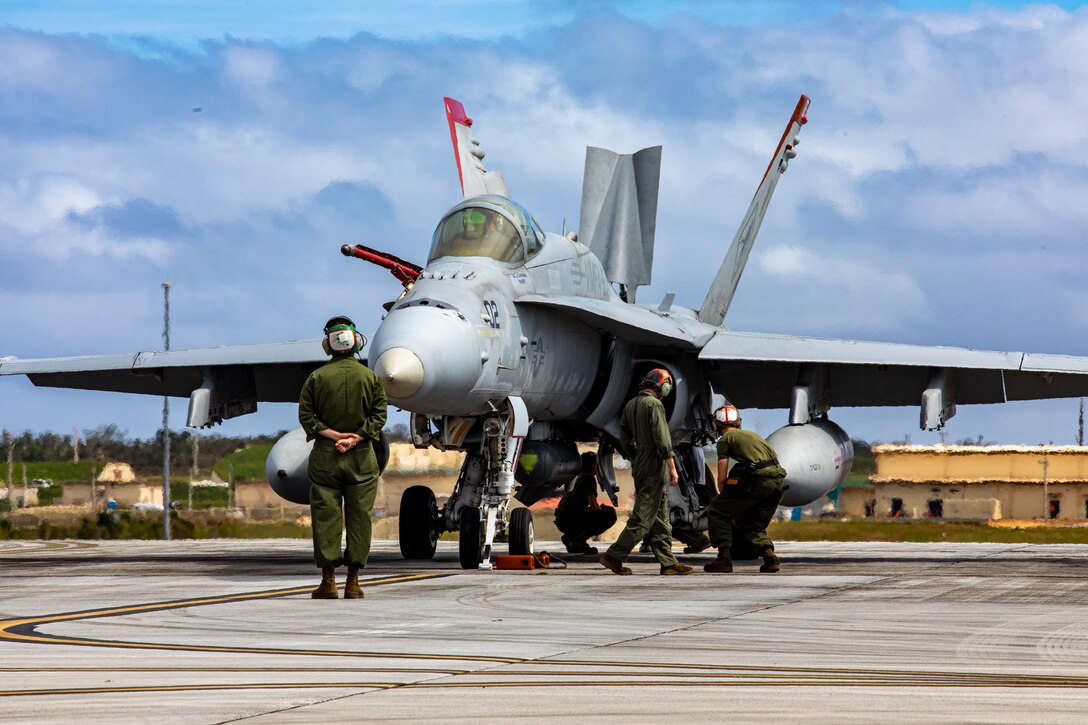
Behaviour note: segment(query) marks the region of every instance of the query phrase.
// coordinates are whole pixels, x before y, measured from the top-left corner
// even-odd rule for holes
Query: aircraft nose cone
[[[390,403],[400,408],[428,415],[462,415],[478,410],[482,402],[473,393],[484,366],[476,329],[464,316],[456,311],[422,304],[391,310],[376,332],[369,348],[373,370],[383,382]]]
[[[424,380],[424,368],[418,356],[409,349],[402,347],[394,347],[383,352],[377,360],[374,367],[374,372],[381,378],[388,396],[396,398],[407,398],[419,390]]]

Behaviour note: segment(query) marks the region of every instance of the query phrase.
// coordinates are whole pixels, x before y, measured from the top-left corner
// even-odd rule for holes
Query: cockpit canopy
[[[448,212],[435,231],[429,261],[442,257],[488,257],[504,263],[522,263],[539,252],[543,244],[544,236],[536,222],[522,206],[505,197],[497,195],[484,195],[466,199]]]

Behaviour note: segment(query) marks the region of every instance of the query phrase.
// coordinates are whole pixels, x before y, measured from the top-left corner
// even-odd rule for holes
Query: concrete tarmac
[[[1088,707],[1088,547],[1071,545],[783,543],[781,574],[757,574],[757,563],[739,564],[734,575],[703,574],[709,554],[679,558],[701,568],[687,577],[661,577],[651,555],[632,555],[633,577],[614,576],[588,557],[571,557],[567,568],[533,572],[463,571],[457,567],[456,543],[442,543],[434,562],[405,562],[393,542],[378,542],[365,575],[365,600],[314,601],[308,596],[317,579],[308,540],[216,540],[169,542],[0,542],[0,719],[6,722],[258,723],[476,721],[681,722],[1084,722]],[[537,549],[562,550],[554,542],[537,542]]]

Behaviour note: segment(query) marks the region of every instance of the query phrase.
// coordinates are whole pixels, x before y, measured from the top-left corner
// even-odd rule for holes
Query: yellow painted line
[[[139,613],[170,609],[280,597],[308,593],[313,590],[311,586],[266,591],[154,603],[57,614],[10,620],[0,620],[0,634],[11,627],[29,624],[75,620]],[[362,587],[433,578],[444,575],[422,573],[417,574],[371,579],[359,582]]]
[[[887,670],[863,668],[817,668],[760,666],[638,662],[625,662],[558,660],[533,660],[533,665],[550,664],[590,667],[624,667],[644,669],[677,669],[711,671],[768,672],[812,675],[831,674],[854,675],[874,675],[898,677],[908,676],[921,677],[958,677],[981,678],[1024,677],[1052,681],[1088,681],[1088,677],[1055,675],[1028,675],[976,672],[921,671],[913,670]]]
[[[1088,677],[1032,675],[1015,674],[982,676],[959,673],[946,673],[940,676],[921,676],[916,674],[874,670],[870,673],[858,673],[863,677],[879,681],[944,682],[982,682],[1015,680],[1019,682],[1048,683],[1088,687]],[[661,672],[647,673],[643,676],[663,679],[725,679],[783,677],[789,672],[772,667],[756,671],[707,673]],[[499,671],[488,669],[484,671],[488,677],[512,677],[539,676],[576,678],[581,677],[629,677],[630,673],[597,671],[591,672],[569,672],[549,670],[511,670]],[[810,671],[800,671],[796,676],[810,680],[858,680],[860,675],[850,674],[822,674]],[[482,672],[469,670],[457,673],[472,677]]]
[[[855,674],[816,673],[802,669],[795,678],[810,681],[825,681],[831,684],[839,681],[892,682],[912,684],[979,684],[1015,682],[1021,684],[1088,687],[1088,677],[1009,674],[974,675],[966,673],[943,673],[939,676],[881,670],[859,671]],[[483,673],[479,671],[459,669],[389,667],[202,667],[192,666],[170,667],[118,667],[51,667],[0,668],[0,672],[25,673],[104,672],[166,672],[177,673],[200,672],[229,672],[234,673],[279,672],[296,674],[339,672],[379,672],[458,675],[472,677]],[[781,679],[790,669],[769,667],[744,671],[722,672],[648,672],[645,676],[657,679],[722,680],[765,680],[771,678]],[[588,677],[607,678],[629,677],[628,673],[603,671],[583,672],[559,672],[552,670],[486,670],[486,676],[506,679],[520,677],[580,678]],[[575,679],[552,679],[558,684],[577,684]]]
[[[378,682],[252,683],[130,686],[67,688],[50,688],[0,691],[0,697],[33,696],[60,696],[102,694],[121,694],[252,690],[341,689],[426,689],[511,688],[629,687],[825,687],[961,688],[1009,688],[1060,689],[1083,688],[1083,685],[1022,682],[1014,679],[1006,682],[935,682],[924,680],[873,679],[830,681],[807,678],[760,678],[745,680],[713,681],[607,680],[565,681],[550,680],[453,682],[449,681],[402,683]]]
[[[320,673],[367,672],[417,673],[454,675],[472,671],[461,669],[418,667],[293,667],[170,666],[103,666],[99,667],[0,667],[0,673],[53,673],[58,674],[79,672],[84,673],[107,673],[112,672],[135,673],[151,673],[168,672],[177,673],[200,672],[225,672],[240,673],[263,672],[278,672],[294,674]]]
[[[53,552],[64,550],[80,550],[98,548],[98,544],[87,542],[61,542],[48,541],[42,542],[27,543],[23,545],[13,542],[0,545],[0,558],[10,554]]]
[[[65,637],[37,637],[0,634],[0,640],[5,640],[49,644],[106,647],[113,648],[212,653],[253,654],[300,656],[411,660],[464,661],[504,664],[516,664],[526,661],[522,659],[487,656],[410,653],[396,653],[338,650],[314,650],[279,648],[261,648],[189,645],[153,643],[123,642]]]
[[[612,687],[821,687],[890,687],[991,688],[1045,688],[1060,689],[1083,688],[1083,685],[1023,683],[939,683],[879,680],[830,682],[796,679],[779,679],[773,680],[712,682],[665,682],[650,680],[610,681],[595,681],[560,683],[552,681],[520,682],[471,682],[425,683],[407,684],[397,689],[438,688],[501,688]]]
[[[400,687],[401,683],[369,682],[367,683],[271,683],[191,685],[171,685],[65,688],[56,688],[25,690],[10,690],[0,691],[0,697],[105,694],[132,693],[151,693],[197,691],[279,689],[363,688],[386,689]]]

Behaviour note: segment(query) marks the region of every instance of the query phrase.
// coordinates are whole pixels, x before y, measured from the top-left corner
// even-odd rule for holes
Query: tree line
[[[127,432],[112,423],[83,432],[78,447],[79,461],[123,461],[140,471],[161,470],[162,462],[163,434],[161,430],[152,437],[144,439],[127,436]],[[63,435],[52,432],[33,433],[26,431],[21,434],[14,434],[14,460],[20,462],[72,461],[76,458],[72,435]],[[274,443],[285,431],[255,436],[226,436],[219,434],[199,433],[198,469],[209,470],[220,459],[250,445]],[[180,431],[170,431],[171,471],[189,471],[193,465],[193,431],[187,429]],[[0,463],[6,455],[6,450],[0,450]]]

